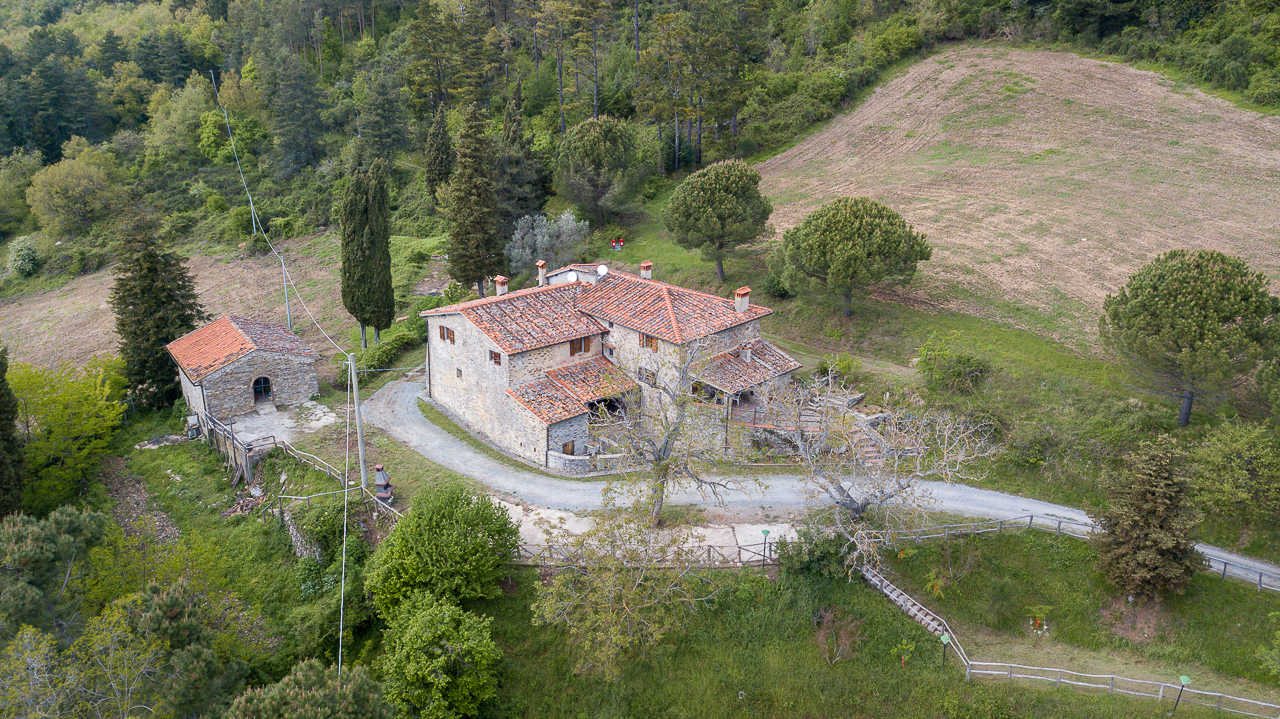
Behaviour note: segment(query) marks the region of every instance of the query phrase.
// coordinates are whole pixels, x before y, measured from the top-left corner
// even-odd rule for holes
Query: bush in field
[[[1280,515],[1280,440],[1272,430],[1261,425],[1230,422],[1217,426],[1190,453],[1191,462],[1196,471],[1197,498],[1219,513],[1248,520],[1273,520]]]
[[[989,361],[972,355],[957,353],[944,343],[931,337],[930,340],[919,348],[917,368],[925,382],[926,387],[931,391],[965,395],[973,394],[991,374],[992,367]]]
[[[29,237],[20,237],[10,242],[7,266],[8,273],[21,277],[30,277],[38,271],[41,265],[40,257]]]
[[[518,545],[518,529],[503,509],[496,506],[484,495],[475,492],[458,483],[426,486],[415,494],[409,514],[399,521],[390,536],[379,545],[370,563],[367,582],[379,612],[385,616],[416,592],[425,591],[452,601],[496,596],[499,591],[497,582],[506,572],[506,567]]]

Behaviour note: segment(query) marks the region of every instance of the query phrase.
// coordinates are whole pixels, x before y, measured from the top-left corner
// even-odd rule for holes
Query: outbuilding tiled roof
[[[750,304],[745,312],[736,312],[734,300],[639,277],[625,272],[611,271],[593,284],[584,284],[577,297],[576,307],[585,313],[679,345],[772,314],[772,309]]]
[[[548,425],[588,413],[588,408],[580,401],[548,377],[543,378],[517,387],[506,389],[507,393]]]
[[[738,392],[799,368],[801,363],[792,358],[773,345],[761,339],[756,339],[737,348],[716,356],[698,373],[702,381],[728,393]],[[747,362],[741,357],[743,348],[750,348],[751,361]]]
[[[576,283],[565,283],[518,291],[426,311],[421,316],[462,314],[488,336],[507,354],[515,354],[603,332],[604,328],[590,317],[574,309],[574,300],[580,286]]]
[[[254,350],[261,350],[314,358],[320,355],[287,328],[272,323],[224,314],[217,320],[189,333],[167,345],[167,349],[190,380],[195,382],[224,367]]]
[[[561,387],[582,402],[587,403],[621,395],[639,387],[624,372],[604,357],[596,357],[592,359],[546,371],[546,375]]]

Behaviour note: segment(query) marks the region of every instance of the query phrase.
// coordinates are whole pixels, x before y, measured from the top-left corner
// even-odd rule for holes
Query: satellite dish
[[[566,278],[568,282],[572,283],[578,280],[577,272],[572,271],[568,273]]]
[[[599,265],[596,270],[597,275],[602,277],[608,274],[609,268],[604,265]]]

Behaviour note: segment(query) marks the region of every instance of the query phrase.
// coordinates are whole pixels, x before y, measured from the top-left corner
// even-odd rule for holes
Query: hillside
[[[1052,318],[1057,335],[1078,340],[1092,334],[1103,297],[1123,284],[1128,275],[1160,252],[1175,248],[1214,248],[1244,257],[1254,268],[1280,280],[1280,204],[1274,200],[1280,172],[1280,119],[1248,112],[1153,73],[1064,53],[968,47],[948,51],[916,64],[812,137],[758,166],[775,206],[772,222],[781,233],[829,198],[864,195],[886,202],[929,237],[935,248],[934,261],[922,264],[922,278],[899,299],[941,305],[982,316],[1002,315],[1004,303],[1027,306]]]
[[[114,352],[118,341],[107,298],[114,279],[111,271],[107,270],[76,278],[57,290],[15,297],[0,304],[0,336],[12,349],[15,360],[52,367],[67,362],[81,363],[95,354]],[[284,323],[286,319],[279,261],[273,256],[208,255],[194,254],[187,260],[206,311],[215,316],[225,312]],[[345,332],[355,324],[342,307],[339,294],[338,237],[334,234],[319,234],[280,243],[294,281],[308,307],[329,333]],[[304,314],[296,299],[291,298],[295,331],[325,357],[334,350]]]

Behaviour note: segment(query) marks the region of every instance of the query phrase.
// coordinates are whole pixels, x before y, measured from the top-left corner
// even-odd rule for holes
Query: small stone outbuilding
[[[184,398],[193,411],[225,420],[254,411],[259,402],[269,402],[276,405],[291,405],[305,401],[319,393],[316,366],[319,354],[285,327],[271,323],[223,314],[219,319],[184,336],[166,346],[177,365]]]

